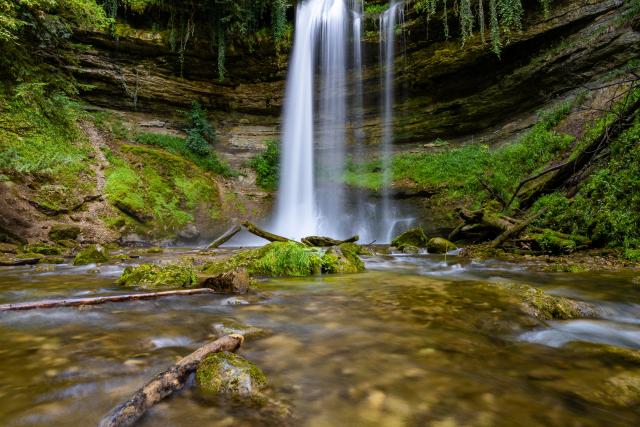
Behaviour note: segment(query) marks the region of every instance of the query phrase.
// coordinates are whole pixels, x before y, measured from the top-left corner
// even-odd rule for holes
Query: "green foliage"
[[[226,177],[235,176],[236,174],[227,163],[220,160],[216,153],[207,146],[208,151],[206,155],[202,155],[194,153],[192,148],[187,145],[188,141],[183,138],[175,136],[155,133],[143,133],[135,136],[135,141],[141,144],[156,146],[161,148],[169,152],[180,156],[188,160],[203,169]]]
[[[254,262],[250,267],[250,273],[257,276],[278,277],[300,277],[312,275],[320,273],[321,269],[321,259],[322,253],[295,242],[275,242],[266,246],[261,257]]]
[[[598,246],[624,247],[629,249],[640,248],[640,145],[640,120],[637,116],[632,126],[611,144],[611,157],[607,164],[595,171],[583,185],[578,193],[572,200],[558,193],[543,197],[536,202],[535,209],[545,208],[549,209],[539,223],[567,233],[587,235]]]
[[[217,136],[215,131],[208,119],[206,113],[198,102],[193,101],[190,111],[185,114],[187,121],[186,130],[188,134],[197,134],[201,136],[201,138],[212,144],[217,141]]]
[[[443,191],[450,199],[473,199],[481,201],[490,196],[480,181],[490,186],[504,198],[508,198],[519,181],[543,167],[552,160],[574,140],[571,136],[557,133],[552,129],[570,112],[571,103],[564,103],[550,111],[541,113],[538,123],[514,142],[494,150],[485,145],[473,144],[448,150],[433,152],[415,152],[396,155],[392,161],[392,172],[394,180],[409,180],[424,188]],[[359,165],[349,164],[343,179],[349,184],[378,190],[383,186],[381,163],[378,161]]]
[[[85,138],[76,125],[76,121],[80,114],[76,104],[61,92],[47,93],[50,85],[43,83],[24,83],[15,87],[9,96],[0,92],[0,173],[8,178],[19,182],[29,180],[36,191],[36,201],[43,205],[48,205],[54,209],[60,208],[63,203],[73,203],[77,194],[93,191],[95,187],[95,180],[90,166],[92,162],[88,155],[91,149]]]
[[[484,43],[486,26],[485,3],[488,3],[488,15],[490,31],[491,49],[499,56],[503,44],[502,39],[508,39],[511,32],[521,30],[524,11],[522,0],[459,0],[454,6],[454,11],[458,18],[459,28],[462,44],[473,37],[475,25],[478,29],[483,43]],[[449,38],[448,8],[452,5],[446,0],[416,0],[413,4],[414,10],[419,14],[426,16],[427,20],[436,15],[437,9],[442,9],[442,21],[445,38]],[[539,0],[545,15],[549,12],[550,0]],[[477,16],[473,13],[477,9]]]
[[[279,142],[275,139],[266,141],[267,148],[263,153],[256,156],[252,159],[249,165],[256,171],[256,182],[259,187],[267,191],[274,191],[277,189],[279,174]]]

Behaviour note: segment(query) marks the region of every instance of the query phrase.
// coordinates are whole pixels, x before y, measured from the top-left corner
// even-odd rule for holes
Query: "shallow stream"
[[[214,337],[222,325],[260,328],[263,333],[248,336],[241,354],[260,366],[269,377],[271,397],[292,409],[291,425],[320,426],[534,426],[621,426],[640,425],[640,405],[634,403],[633,387],[640,387],[640,352],[619,352],[615,349],[640,349],[640,285],[633,283],[634,273],[538,273],[522,265],[493,261],[477,263],[457,257],[422,256],[376,257],[367,260],[367,273],[302,279],[276,279],[260,282],[257,294],[246,297],[191,296],[86,307],[0,313],[0,423],[4,426],[90,426],[154,375]],[[114,282],[124,266],[80,267],[61,265],[42,269],[31,267],[0,268],[0,303],[63,297],[97,296],[120,293]],[[248,426],[277,424],[282,421],[263,411],[231,402],[215,402],[192,387],[154,407],[143,420],[142,426]],[[483,283],[516,282],[537,286],[548,292],[590,302],[601,308],[605,319],[538,322],[522,314],[518,307],[483,289]],[[617,379],[630,394],[621,404],[608,398],[606,385]],[[173,251],[155,257],[174,258],[185,251]]]

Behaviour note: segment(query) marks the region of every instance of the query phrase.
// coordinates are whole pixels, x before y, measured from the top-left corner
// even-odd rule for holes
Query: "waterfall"
[[[345,203],[344,186],[339,182],[344,171],[347,110],[346,103],[346,88],[348,57],[349,21],[353,19],[345,0],[308,0],[298,5],[296,19],[294,43],[287,82],[283,120],[280,181],[274,228],[276,232],[292,238],[298,238],[313,234],[342,235],[341,218],[345,216]]]
[[[396,1],[391,4],[390,8],[380,15],[379,21],[380,35],[380,45],[381,99],[382,127],[381,150],[381,158],[383,174],[382,197],[382,221],[389,235],[385,241],[390,241],[394,226],[398,222],[392,209],[390,194],[390,185],[392,181],[392,169],[393,119],[395,47],[396,42],[395,31],[398,23],[403,23],[404,17],[404,10],[400,1]]]
[[[389,242],[389,236],[396,227],[406,228],[407,219],[397,219],[392,209],[389,192],[385,190],[382,204],[367,201],[362,190],[352,190],[348,193],[342,179],[345,171],[347,151],[353,154],[355,162],[368,161],[364,147],[363,68],[362,39],[363,2],[359,0],[305,0],[297,5],[294,42],[287,80],[283,116],[279,190],[272,228],[276,233],[295,239],[311,235],[323,235],[340,238],[358,233],[363,241]],[[382,154],[384,170],[389,171],[392,139],[393,105],[393,67],[396,24],[403,18],[400,3],[395,3],[381,17],[381,66],[383,83],[383,125]],[[385,171],[385,182],[390,183],[391,175]],[[351,149],[347,150],[348,140],[352,140]]]

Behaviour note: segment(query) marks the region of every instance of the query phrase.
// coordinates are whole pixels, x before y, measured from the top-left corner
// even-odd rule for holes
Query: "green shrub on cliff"
[[[274,191],[277,189],[279,174],[279,159],[280,155],[279,144],[278,140],[268,140],[266,143],[266,150],[262,153],[254,157],[249,164],[256,172],[256,182],[259,187],[268,191]]]

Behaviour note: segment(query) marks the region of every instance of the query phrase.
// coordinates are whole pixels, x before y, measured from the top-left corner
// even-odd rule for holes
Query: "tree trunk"
[[[290,239],[268,232],[256,226],[250,222],[246,221],[242,225],[251,233],[255,235],[271,242],[286,242],[291,241]]]
[[[222,235],[219,237],[208,246],[208,249],[213,249],[217,248],[228,241],[238,233],[241,231],[241,227],[239,225],[235,225],[229,229]]]
[[[122,427],[134,425],[145,413],[151,407],[173,393],[182,389],[186,383],[188,378],[197,368],[203,359],[211,353],[228,351],[233,353],[243,344],[244,336],[233,334],[224,336],[201,347],[172,366],[167,370],[158,374],[141,388],[137,390],[130,399],[116,407],[100,421],[99,427]]]
[[[0,312],[11,311],[17,311],[39,309],[44,309],[75,306],[94,305],[102,304],[110,302],[122,302],[140,300],[155,299],[164,297],[193,295],[202,294],[219,294],[215,290],[206,288],[201,288],[197,289],[188,289],[147,293],[129,294],[89,298],[62,299],[56,300],[46,300],[40,301],[0,305]]]

